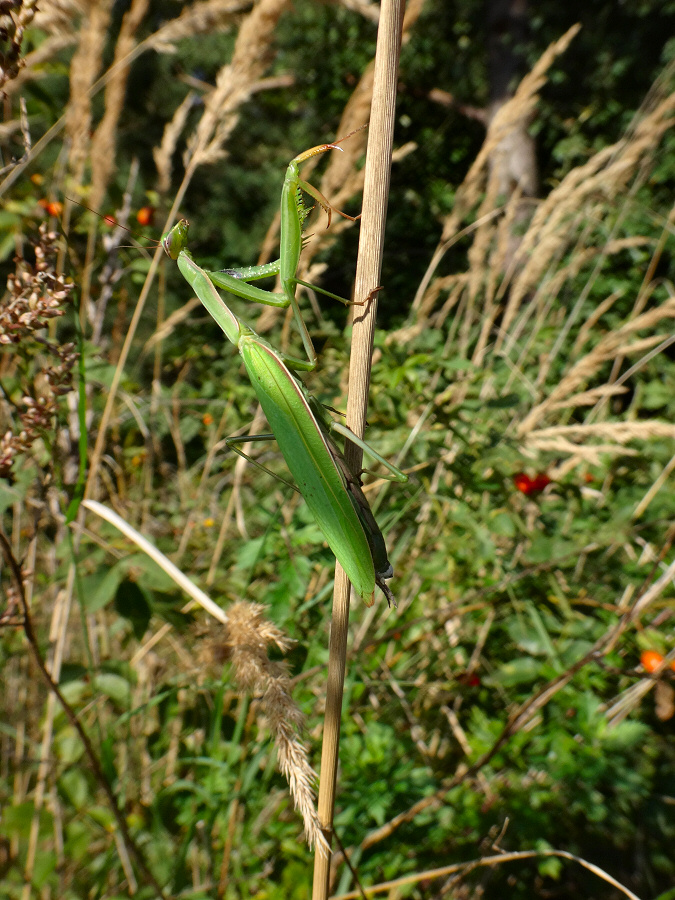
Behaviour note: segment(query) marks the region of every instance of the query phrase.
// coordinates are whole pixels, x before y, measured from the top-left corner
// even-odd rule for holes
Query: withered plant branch
[[[126,847],[134,858],[147,883],[155,890],[158,896],[166,900],[166,896],[149,868],[142,852],[130,834],[124,815],[119,808],[114,794],[104,773],[93,746],[77,715],[62,693],[59,686],[52,678],[42,657],[33,625],[25,592],[21,567],[15,557],[10,544],[4,532],[0,530],[0,543],[5,560],[12,573],[22,608],[23,628],[33,657],[41,676],[48,688],[57,698],[68,720],[77,733],[81,741],[96,781],[104,792]]]
[[[563,850],[546,849],[524,851],[506,852],[439,868],[415,873],[365,888],[365,896],[372,896],[379,893],[396,894],[397,890],[406,885],[415,884],[421,881],[448,876],[457,873],[462,876],[479,867],[494,867],[503,863],[529,859],[556,857],[575,862],[613,886],[631,900],[640,900],[640,898],[598,866],[580,857]],[[364,896],[364,891],[355,891],[333,896],[330,900],[355,900]]]

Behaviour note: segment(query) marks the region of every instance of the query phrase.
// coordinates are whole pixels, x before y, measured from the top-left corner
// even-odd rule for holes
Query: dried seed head
[[[50,320],[64,315],[74,285],[67,283],[63,275],[57,274],[55,268],[57,235],[42,224],[38,240],[34,246],[35,262],[32,266],[24,259],[16,259],[16,271],[8,277],[6,293],[0,305],[0,347],[12,344],[12,362],[22,360],[21,369],[29,373],[19,382],[22,395],[2,410],[14,424],[0,440],[0,477],[8,475],[17,456],[28,451],[35,440],[53,429],[58,409],[57,398],[72,390],[72,371],[78,357],[73,344],[54,344],[49,341],[45,330]]]

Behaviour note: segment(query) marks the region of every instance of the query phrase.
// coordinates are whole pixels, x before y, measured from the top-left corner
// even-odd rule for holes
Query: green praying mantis
[[[327,213],[330,221],[331,206],[319,191],[299,177],[299,165],[311,157],[331,149],[341,149],[335,144],[323,144],[301,153],[289,163],[281,194],[280,257],[275,262],[255,267],[208,272],[199,267],[187,250],[188,221],[182,220],[161,239],[166,253],[174,260],[194,292],[228,338],[238,349],[249,377],[287,465],[298,486],[290,485],[302,494],[334,555],[342,566],[356,592],[369,607],[374,601],[374,587],[379,585],[390,605],[396,603],[385,580],[393,576],[383,537],[362,489],[360,477],[351,470],[332,435],[340,433],[386,466],[393,480],[407,482],[407,476],[380,456],[348,428],[332,420],[323,406],[309,394],[294,372],[316,368],[316,354],[298,306],[295,292],[297,284],[307,284],[296,278],[302,244],[302,226],[307,213],[302,197],[302,190],[315,199]],[[216,288],[238,297],[279,308],[291,307],[306,351],[307,360],[280,353],[230,310]],[[278,274],[283,292],[279,293],[262,290],[249,282]],[[267,434],[228,439],[228,444],[244,457],[234,444],[270,438]],[[320,289],[313,288],[348,305],[352,302]]]

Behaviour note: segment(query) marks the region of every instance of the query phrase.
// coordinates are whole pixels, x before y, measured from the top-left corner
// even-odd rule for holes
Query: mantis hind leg
[[[357,436],[351,429],[339,422],[331,422],[331,431],[339,433],[355,444],[359,447],[372,458],[376,460],[386,467],[391,473],[391,478],[384,474],[381,477],[401,483],[406,483],[408,480],[408,476],[376,451],[365,441]]]

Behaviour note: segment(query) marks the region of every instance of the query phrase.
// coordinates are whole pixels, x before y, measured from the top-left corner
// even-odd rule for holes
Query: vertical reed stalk
[[[378,33],[360,238],[355,287],[356,298],[367,297],[380,283],[384,230],[386,218],[395,114],[396,88],[404,6],[403,0],[382,0]],[[318,813],[323,832],[330,844],[335,800],[341,711],[346,658],[350,584],[342,568],[337,564],[330,637],[326,711],[322,752]],[[350,388],[347,409],[347,424],[357,434],[362,436],[365,426],[377,301],[375,297],[354,320],[350,360]],[[326,900],[329,891],[330,857],[317,842],[312,900]],[[361,467],[362,451],[348,441],[345,454],[351,467],[357,472]]]

